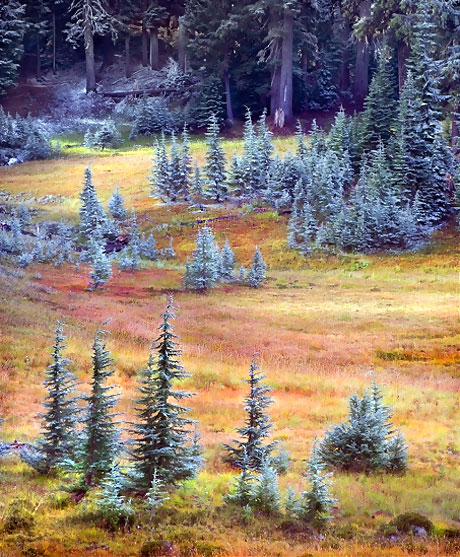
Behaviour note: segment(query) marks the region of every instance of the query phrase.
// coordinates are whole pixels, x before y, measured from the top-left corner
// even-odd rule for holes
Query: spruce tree
[[[246,450],[243,446],[242,457],[240,465],[241,472],[237,478],[233,485],[235,489],[226,496],[226,501],[244,507],[251,504],[253,497],[253,487],[254,475],[250,467]]]
[[[85,489],[98,484],[102,479],[112,468],[112,464],[120,451],[120,445],[118,425],[115,420],[116,415],[113,410],[117,403],[119,396],[113,393],[114,387],[106,384],[108,379],[114,374],[114,370],[110,370],[112,360],[104,338],[107,332],[99,328],[96,333],[92,348],[92,377],[90,394],[86,398],[85,416],[83,422],[82,440],[77,452],[77,470],[81,475],[81,487]]]
[[[143,232],[140,242],[139,247],[140,251],[140,255],[145,258],[153,261],[157,259],[159,254],[156,248],[156,242],[154,237],[151,232],[146,239]]]
[[[47,393],[43,406],[45,410],[40,416],[42,421],[42,437],[39,448],[44,457],[44,467],[48,471],[62,464],[64,460],[73,454],[76,431],[76,424],[78,417],[78,409],[77,402],[79,398],[75,394],[77,380],[75,376],[68,368],[71,361],[63,356],[63,352],[66,348],[62,322],[60,322],[56,329],[52,355],[52,362],[48,367],[45,373],[46,377],[44,383]]]
[[[164,202],[168,202],[172,196],[171,190],[170,169],[169,159],[166,150],[166,142],[164,132],[162,132],[161,135],[160,140],[156,142],[154,162],[151,173],[149,177],[150,187],[150,193],[153,197],[157,196]]]
[[[257,288],[261,286],[264,282],[266,278],[266,265],[263,259],[260,249],[256,246],[255,252],[252,261],[248,276],[248,284],[253,288]]]
[[[204,201],[204,194],[203,187],[200,170],[197,162],[195,159],[195,164],[194,177],[193,182],[191,187],[192,193],[192,198],[194,203],[202,210],[204,209],[203,205]]]
[[[181,155],[175,134],[172,134],[171,139],[169,171],[169,200],[173,202],[179,201],[183,192],[183,186],[182,182],[183,178],[182,171],[182,160]]]
[[[265,378],[253,358],[249,371],[249,379],[244,381],[250,386],[250,391],[244,402],[244,406],[247,416],[244,426],[235,430],[243,440],[234,440],[232,445],[224,445],[227,451],[226,461],[241,468],[247,462],[248,467],[255,470],[261,470],[264,463],[269,461],[276,442],[263,443],[269,437],[273,425],[266,411],[273,401],[270,395],[271,390],[262,382]]]
[[[331,483],[329,480],[332,474],[324,472],[325,465],[322,461],[315,441],[312,452],[307,467],[306,476],[310,484],[310,489],[302,493],[297,505],[296,512],[298,518],[311,524],[317,529],[323,528],[330,519],[330,515],[331,507],[337,503],[337,500],[330,496],[330,489]]]
[[[92,271],[90,273],[90,277],[92,280],[89,285],[91,290],[95,290],[110,280],[112,276],[112,269],[111,262],[106,253],[103,240],[96,238],[91,238],[88,250],[89,255],[92,267]]]
[[[216,115],[213,112],[210,117],[206,134],[207,142],[207,151],[205,165],[205,170],[207,189],[207,194],[209,198],[219,203],[225,200],[228,193],[228,189],[226,181],[225,162],[225,155],[219,137],[219,127]]]
[[[117,462],[114,462],[106,475],[101,481],[101,490],[98,494],[95,501],[96,507],[107,525],[113,530],[121,527],[125,527],[133,520],[135,513],[130,501],[122,493],[126,488],[126,478]]]
[[[85,171],[83,189],[80,195],[80,198],[82,205],[79,212],[80,216],[80,230],[83,235],[86,242],[88,242],[90,238],[97,236],[102,237],[106,223],[106,217],[102,206],[98,199],[95,187],[92,180],[92,173],[89,167]]]
[[[135,410],[138,421],[132,425],[132,432],[135,436],[132,454],[137,478],[137,487],[146,491],[150,489],[156,476],[167,485],[173,485],[178,482],[194,476],[197,470],[198,458],[193,452],[190,442],[190,427],[193,422],[185,416],[190,410],[181,403],[192,396],[185,391],[173,389],[175,384],[190,376],[180,364],[179,359],[181,352],[177,345],[177,339],[171,322],[175,317],[171,298],[163,316],[163,321],[159,328],[160,333],[153,346],[146,367],[140,374],[139,397],[135,401]]]
[[[267,515],[280,513],[281,509],[281,497],[278,485],[278,475],[274,467],[265,459],[261,467],[259,475],[256,476],[253,486],[251,497],[251,506],[255,509]]]
[[[235,256],[232,249],[229,243],[227,238],[221,252],[221,269],[220,276],[222,280],[229,282],[234,281],[235,275],[234,276],[236,261]]]
[[[189,200],[192,186],[191,179],[192,166],[191,165],[190,144],[190,140],[186,124],[184,126],[182,134],[181,155],[180,178],[178,196],[187,201]]]
[[[197,232],[196,248],[194,252],[192,261],[187,265],[184,279],[184,283],[186,287],[197,291],[204,292],[215,286],[220,276],[220,272],[219,263],[216,256],[215,239],[210,227],[205,226]]]
[[[108,205],[109,211],[111,216],[114,220],[119,222],[125,220],[127,216],[127,212],[124,205],[124,200],[123,196],[119,193],[119,187],[117,186],[115,190],[111,196]]]

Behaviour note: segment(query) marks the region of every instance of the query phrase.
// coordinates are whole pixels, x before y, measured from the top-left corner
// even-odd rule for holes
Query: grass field
[[[63,140],[75,146],[60,160],[34,162],[0,170],[0,189],[15,195],[28,192],[37,221],[62,217],[76,221],[84,167],[91,164],[95,184],[104,203],[118,183],[128,205],[137,208],[141,230],[153,230],[161,248],[172,234],[178,258],[162,264],[152,263],[135,273],[116,273],[102,292],[87,292],[88,270],[67,265],[58,269],[45,265],[31,265],[21,277],[4,267],[0,280],[0,407],[6,419],[2,433],[4,439],[32,440],[38,432],[43,370],[47,364],[56,321],[64,316],[73,371],[85,382],[90,370],[90,344],[96,327],[111,317],[109,346],[115,361],[115,382],[122,394],[120,409],[129,420],[138,370],[144,364],[169,292],[179,309],[175,326],[182,343],[184,366],[193,373],[185,386],[197,394],[191,401],[193,418],[199,419],[207,463],[199,478],[181,488],[167,504],[168,512],[155,533],[143,528],[113,535],[81,519],[81,507],[72,503],[60,508],[52,494],[60,480],[42,479],[11,457],[0,464],[0,516],[12,498],[28,497],[36,507],[36,527],[29,532],[0,536],[0,555],[137,555],[145,539],[165,539],[181,548],[184,555],[217,555],[220,548],[229,555],[308,556],[312,555],[391,556],[411,554],[446,555],[450,551],[440,539],[407,540],[397,545],[379,542],[376,531],[400,512],[417,511],[429,516],[439,528],[460,526],[460,387],[458,234],[449,226],[436,234],[429,246],[409,254],[328,256],[307,259],[286,247],[286,218],[271,212],[255,212],[248,206],[211,207],[205,217],[230,215],[229,219],[214,222],[213,229],[219,242],[228,237],[240,264],[248,264],[257,243],[269,267],[267,285],[258,291],[232,285],[222,287],[204,296],[183,291],[181,282],[186,257],[192,251],[196,227],[187,224],[198,218],[183,206],[162,206],[149,196],[147,176],[151,165],[151,148],[128,145],[120,152],[90,153],[78,146],[80,136]],[[409,444],[410,471],[404,477],[335,473],[333,491],[339,502],[329,534],[323,539],[285,531],[280,522],[257,517],[246,525],[221,506],[233,474],[222,462],[221,444],[232,438],[243,417],[244,380],[253,352],[257,351],[276,400],[271,413],[276,426],[274,436],[290,450],[293,462],[288,474],[279,480],[283,489],[289,484],[302,489],[302,474],[315,437],[346,417],[348,396],[368,386],[370,369],[386,387],[387,401],[395,407],[394,423],[403,430]],[[203,160],[203,144],[198,140],[193,143],[192,154]],[[49,194],[59,196],[59,202],[45,204],[36,199]],[[275,142],[280,151],[292,148],[291,138]],[[241,148],[239,140],[224,143],[228,153]]]

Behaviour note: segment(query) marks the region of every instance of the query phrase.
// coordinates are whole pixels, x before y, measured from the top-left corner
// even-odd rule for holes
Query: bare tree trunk
[[[452,119],[451,140],[452,150],[456,156],[460,151],[459,139],[460,135],[459,125],[460,113],[460,106],[454,106],[452,113]]]
[[[150,29],[149,33],[150,37],[150,65],[152,69],[157,70],[159,69],[159,47],[157,29]]]
[[[224,76],[225,92],[226,101],[226,105],[227,121],[233,124],[234,120],[234,117],[232,107],[231,97],[230,82],[230,78],[228,72],[226,72]]]
[[[294,22],[292,13],[285,12],[283,19],[283,35],[281,53],[281,58],[280,79],[278,108],[283,111],[285,123],[290,124],[293,120],[293,24]]]
[[[354,97],[357,102],[362,102],[368,93],[369,79],[369,64],[370,54],[368,41],[364,38],[358,39],[357,46],[353,92]],[[370,0],[365,0],[360,4],[359,11],[359,15],[361,19],[370,15]]]
[[[127,78],[130,78],[132,74],[131,60],[130,49],[130,39],[131,39],[130,35],[126,35],[125,40],[125,74]]]
[[[95,63],[94,50],[94,41],[93,36],[90,25],[86,23],[84,30],[85,59],[86,65],[86,93],[96,90]]]
[[[36,76],[38,79],[41,75],[41,67],[40,48],[40,38],[38,33],[37,32],[36,43]]]
[[[142,23],[142,32],[141,30],[142,36],[142,65],[145,67],[149,66],[148,65],[148,33],[145,24],[145,20],[143,20]]]
[[[183,21],[183,16],[179,17],[178,41],[178,61],[180,68],[184,71],[186,71],[186,42],[187,44],[186,30]]]
[[[343,37],[345,44],[345,46],[342,52],[341,68],[339,86],[342,91],[347,91],[350,87],[351,82],[350,77],[350,51],[348,45],[350,34],[350,27],[348,19],[345,19],[343,29]]]
[[[402,41],[398,41],[397,49],[398,67],[398,80],[399,94],[402,91],[407,74],[407,60],[410,55],[410,47]]]
[[[54,10],[52,13],[52,31],[53,51],[52,68],[53,74],[56,74],[56,16]]]

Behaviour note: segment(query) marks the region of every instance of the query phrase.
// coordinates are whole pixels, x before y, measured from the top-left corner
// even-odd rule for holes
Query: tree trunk
[[[342,91],[347,91],[350,87],[351,82],[350,77],[350,51],[348,45],[350,34],[350,27],[348,19],[345,19],[343,29],[343,37],[345,44],[344,48],[342,52],[341,66],[339,86]]]
[[[292,13],[285,12],[283,19],[283,33],[281,53],[281,60],[278,107],[282,111],[285,123],[290,124],[293,120],[293,24],[294,22]]]
[[[451,140],[452,150],[456,156],[460,151],[459,139],[460,133],[459,127],[460,111],[460,105],[454,107],[452,113],[452,119]]]
[[[402,91],[407,74],[407,60],[410,55],[410,47],[402,41],[398,41],[397,49],[398,67],[398,80],[399,94]]]
[[[368,93],[369,79],[369,61],[370,55],[368,42],[365,37],[357,40],[357,46],[353,94],[356,101],[362,102]],[[365,0],[360,4],[359,11],[359,16],[361,19],[370,15],[370,0]]]
[[[37,34],[36,39],[36,77],[40,79],[41,73],[41,67],[40,48],[40,39],[39,34]]]
[[[143,19],[142,24],[142,64],[145,68],[146,67],[148,66],[148,33],[145,25],[145,21]]]
[[[228,73],[226,72],[224,76],[225,89],[226,105],[227,121],[233,124],[234,120],[234,116],[233,114],[231,98],[230,83],[230,78]]]
[[[115,60],[114,45],[112,40],[110,36],[105,36],[103,42],[104,46],[103,57],[103,68],[109,67],[114,64]]]
[[[183,16],[179,17],[178,41],[178,59],[179,67],[184,71],[186,71],[186,44],[187,42],[186,31],[183,20]]]
[[[94,41],[93,36],[90,25],[86,23],[84,30],[85,59],[86,65],[86,93],[96,90],[95,63],[94,52]]]
[[[53,51],[52,68],[53,74],[56,74],[56,16],[54,11],[53,10],[52,17],[52,31]]]
[[[152,69],[157,70],[159,69],[159,47],[157,29],[150,29],[149,33],[150,37],[150,65]]]
[[[125,74],[127,78],[130,78],[132,74],[131,60],[130,49],[130,39],[131,39],[130,35],[126,35],[125,40]]]

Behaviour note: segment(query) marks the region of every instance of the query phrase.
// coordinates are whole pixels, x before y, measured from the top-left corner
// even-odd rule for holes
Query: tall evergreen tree
[[[156,142],[154,163],[149,180],[151,187],[151,196],[158,196],[164,203],[172,199],[170,173],[170,165],[168,156],[166,150],[166,142],[164,132],[162,132],[161,135],[160,140]]]
[[[192,186],[191,179],[191,174],[192,170],[190,150],[190,139],[186,125],[185,124],[182,132],[181,155],[181,164],[180,168],[181,170],[180,183],[179,196],[183,199],[187,201],[189,200]]]
[[[182,390],[175,390],[174,385],[190,376],[179,363],[181,352],[177,345],[177,339],[171,322],[175,317],[171,298],[163,316],[163,321],[159,328],[160,333],[153,346],[146,367],[140,374],[139,397],[135,400],[138,422],[133,424],[134,446],[132,454],[135,466],[138,488],[148,491],[156,476],[166,484],[171,485],[195,475],[199,458],[194,452],[190,443],[190,427],[193,422],[185,416],[190,410],[181,403],[192,395]]]
[[[225,445],[227,452],[226,460],[241,468],[246,461],[249,468],[261,470],[264,462],[269,461],[276,442],[263,443],[269,437],[273,425],[266,411],[273,401],[270,395],[271,390],[262,382],[266,378],[262,373],[253,358],[249,371],[249,379],[244,381],[250,386],[250,391],[244,402],[247,415],[244,427],[236,429],[242,440],[234,440],[232,445]]]
[[[23,50],[23,37],[26,26],[25,27],[24,15],[25,5],[15,0],[6,2],[2,2],[0,6],[0,97],[4,94],[8,88],[16,85],[18,77],[18,71]]]
[[[205,166],[205,171],[207,187],[207,194],[209,198],[219,203],[223,201],[227,197],[228,189],[226,181],[225,162],[225,155],[220,142],[218,121],[216,116],[213,112],[210,117],[206,134],[207,140],[207,150]]]
[[[44,458],[43,466],[48,471],[62,464],[64,459],[72,455],[74,449],[78,411],[77,401],[79,397],[74,394],[77,381],[75,375],[67,369],[71,361],[63,356],[63,352],[66,348],[62,322],[60,322],[56,329],[52,355],[52,363],[47,367],[44,385],[47,390],[47,395],[43,403],[45,412],[41,414],[42,426],[42,438],[40,442],[39,449]]]
[[[92,370],[91,391],[86,400],[85,416],[83,422],[82,440],[77,453],[77,469],[81,476],[81,487],[86,489],[99,483],[104,476],[111,470],[113,461],[120,451],[120,444],[118,426],[115,420],[116,415],[113,410],[117,403],[119,396],[113,393],[114,387],[106,384],[108,379],[114,374],[114,370],[110,370],[112,360],[104,338],[107,332],[99,328],[96,333],[92,348]]]

